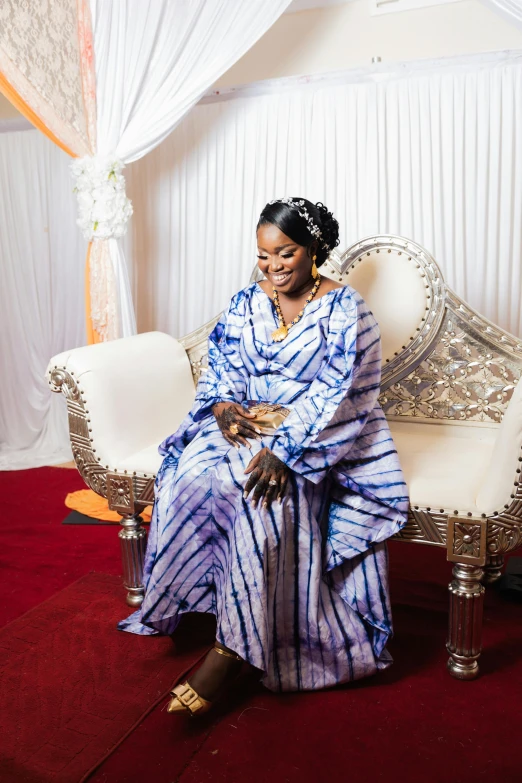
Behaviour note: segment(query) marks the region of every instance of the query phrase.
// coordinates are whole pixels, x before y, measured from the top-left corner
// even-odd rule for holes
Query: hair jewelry
[[[307,222],[309,231],[315,238],[319,240],[324,248],[329,251],[331,250],[330,246],[323,240],[321,231],[310,215],[305,206],[304,200],[300,199],[294,199],[291,197],[286,197],[288,198],[275,199],[269,202],[270,205],[277,203],[284,203],[289,205],[295,207],[299,215]]]

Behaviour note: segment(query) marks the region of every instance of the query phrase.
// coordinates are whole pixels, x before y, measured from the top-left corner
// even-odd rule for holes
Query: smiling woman
[[[317,294],[321,296],[340,285],[328,279],[322,280],[317,269],[339,243],[339,227],[337,221],[321,202],[315,205],[304,199],[290,198],[271,202],[264,208],[259,220],[257,230],[259,267],[269,282],[260,286],[269,294],[271,283],[273,299],[279,321],[279,328],[271,335],[277,343],[285,338],[290,328],[298,322],[304,313],[304,308]],[[279,296],[280,291],[283,296],[281,302]]]
[[[321,278],[318,270],[338,240],[338,223],[322,204],[314,205],[304,199],[285,199],[267,204],[258,223],[259,266],[268,278],[237,293],[209,338],[209,368],[199,381],[195,404],[177,431],[162,444],[163,463],[159,472],[144,573],[145,597],[141,609],[118,626],[137,634],[173,633],[182,612],[211,612],[217,617],[216,645],[190,680],[174,688],[168,711],[197,714],[208,710],[245,661],[263,672],[262,682],[271,690],[293,691],[317,689],[366,677],[388,667],[392,660],[385,647],[392,630],[387,580],[386,540],[406,524],[408,496],[388,426],[377,400],[380,382],[381,350],[377,324],[361,297],[352,289]]]

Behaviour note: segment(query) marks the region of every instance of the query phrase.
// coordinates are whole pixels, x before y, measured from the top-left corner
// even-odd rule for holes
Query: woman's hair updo
[[[339,224],[331,212],[320,202],[314,204],[306,199],[292,197],[288,199],[269,202],[262,211],[258,223],[257,228],[265,224],[273,224],[296,243],[302,246],[309,247],[314,240],[318,241],[316,267],[321,266],[327,258],[331,250],[339,245]]]

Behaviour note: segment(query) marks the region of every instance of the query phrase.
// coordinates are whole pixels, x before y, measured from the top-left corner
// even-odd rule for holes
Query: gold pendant
[[[282,325],[271,334],[272,338],[275,342],[279,342],[284,340],[288,333],[288,328],[284,325]]]

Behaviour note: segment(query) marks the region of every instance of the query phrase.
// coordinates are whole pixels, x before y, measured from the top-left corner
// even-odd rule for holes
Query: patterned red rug
[[[139,637],[116,631],[116,623],[127,611],[120,577],[91,573],[0,630],[0,780],[4,783],[76,783],[120,743],[141,719],[164,697],[174,681],[195,664],[208,647],[207,629],[199,626],[200,632],[178,633],[174,642],[169,638]],[[186,617],[184,622],[190,625],[191,617]]]

